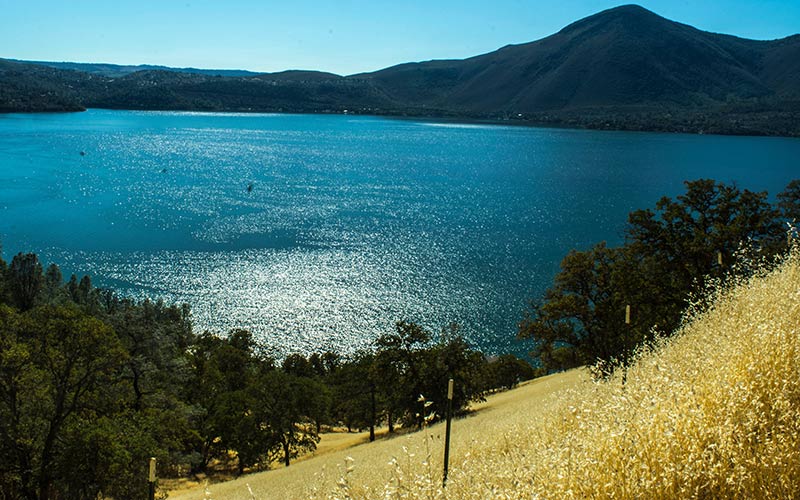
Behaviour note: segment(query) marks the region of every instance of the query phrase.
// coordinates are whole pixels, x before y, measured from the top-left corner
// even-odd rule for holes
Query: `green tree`
[[[188,306],[165,306],[163,302],[146,300],[140,303],[117,299],[112,301],[108,301],[102,316],[114,329],[129,354],[123,376],[130,384],[133,394],[132,405],[134,410],[139,411],[149,407],[164,406],[164,402],[168,401],[167,405],[173,406],[188,382],[190,372],[185,353],[192,341],[192,330],[190,314]],[[90,295],[98,297],[102,296],[93,291]]]
[[[585,252],[572,251],[562,262],[560,272],[541,302],[532,304],[520,325],[518,338],[534,340],[534,353],[546,370],[557,370],[588,363],[627,363],[638,346],[651,340],[656,330],[669,333],[679,325],[682,312],[693,297],[703,296],[707,278],[723,279],[744,248],[752,249],[747,258],[772,256],[784,246],[784,230],[779,219],[779,212],[767,202],[767,193],[756,193],[708,180],[686,182],[686,192],[674,200],[664,197],[656,205],[655,210],[638,210],[630,214],[625,245],[619,248],[609,248],[602,243]],[[632,308],[631,324],[623,323],[626,305]]]
[[[518,385],[520,382],[534,378],[538,375],[537,371],[527,362],[519,358],[512,354],[506,354],[489,361],[486,366],[487,389],[511,389]]]
[[[119,392],[115,376],[125,359],[126,353],[109,327],[96,319],[85,315],[74,307],[40,307],[21,314],[5,306],[0,306],[0,380],[0,432],[4,456],[8,461],[3,472],[3,487],[7,496],[46,500],[56,496],[67,489],[65,471],[77,457],[67,454],[70,447],[70,429],[85,423],[90,424],[99,416],[114,412]],[[88,476],[88,481],[95,484],[96,476]]]
[[[30,309],[33,307],[44,283],[44,279],[41,265],[36,254],[30,253],[25,254],[19,253],[12,260],[8,273],[8,280],[13,301],[23,311]]]
[[[784,230],[779,219],[779,212],[768,203],[766,192],[757,193],[709,180],[703,179],[686,183],[686,192],[675,200],[665,197],[658,201],[655,210],[637,210],[630,214],[627,232],[627,244],[638,254],[652,258],[673,276],[672,288],[679,287],[685,294],[704,290],[704,277],[711,275],[719,276],[721,269],[717,264],[720,253],[724,265],[730,266],[743,245],[756,246],[762,254],[776,253],[784,239]]]
[[[781,212],[782,217],[788,222],[800,222],[800,179],[795,179],[789,183],[786,189],[781,193],[777,195],[778,203],[778,207]]]
[[[541,304],[532,304],[520,325],[519,338],[536,340],[532,356],[540,361],[547,370],[564,369],[613,358],[623,354],[630,343],[625,337],[622,323],[625,305],[615,290],[614,279],[618,274],[613,271],[620,258],[620,250],[612,249],[602,243],[585,252],[571,251],[561,263],[561,271],[556,277],[554,286],[547,290],[544,300]]]
[[[418,400],[423,388],[422,373],[422,352],[432,339],[432,334],[418,324],[402,321],[395,324],[395,332],[382,335],[375,340],[376,354],[375,366],[378,389],[386,405],[386,411],[389,433],[393,432],[394,420],[402,420],[406,423],[415,423],[420,427],[424,422],[424,415],[420,415]]]
[[[8,296],[7,283],[8,266],[6,262],[2,257],[2,244],[0,241],[0,303],[7,303],[8,301],[7,294]]]
[[[236,450],[244,438],[236,433],[245,431],[239,425],[240,420],[246,417],[251,408],[251,400],[247,395],[259,367],[259,364],[253,354],[255,344],[251,334],[244,330],[234,330],[225,339],[208,332],[199,336],[191,349],[190,362],[192,375],[188,387],[188,400],[200,408],[194,419],[194,425],[202,439],[199,462],[194,466],[198,470],[205,470],[212,458],[223,458],[229,450]]]
[[[349,431],[355,428],[369,428],[371,441],[375,441],[375,428],[382,415],[385,403],[378,393],[376,358],[373,352],[362,351],[358,353],[351,359],[338,365],[328,378],[333,394],[333,407],[332,412],[335,418],[343,422],[347,427]]]
[[[460,332],[460,327],[454,323],[443,330],[437,342],[422,352],[422,371],[419,392],[430,405],[427,409],[417,404],[419,414],[430,421],[442,418],[446,415],[448,380],[452,378],[454,382],[454,390],[452,408],[455,413],[463,412],[471,402],[484,400],[485,381],[483,379],[485,359],[481,353],[470,348]]]
[[[254,385],[256,406],[252,409],[258,421],[258,427],[269,430],[272,444],[281,452],[283,462],[287,467],[293,459],[303,452],[313,451],[320,440],[311,416],[320,388],[317,382],[309,378],[291,375],[279,370],[269,370],[262,373]]]
[[[287,356],[282,363],[282,368],[285,373],[300,377],[312,377],[318,374],[317,371],[310,361],[300,354],[296,353]]]

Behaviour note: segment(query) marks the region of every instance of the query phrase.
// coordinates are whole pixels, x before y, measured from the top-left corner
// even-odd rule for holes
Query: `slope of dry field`
[[[366,484],[379,479],[392,477],[395,467],[389,463],[394,459],[418,462],[427,455],[429,449],[432,456],[432,464],[441,476],[444,424],[437,424],[427,429],[426,433],[412,433],[361,445],[368,437],[367,433],[355,434],[325,434],[316,456],[294,463],[288,468],[280,468],[243,477],[233,481],[209,485],[186,491],[175,491],[168,496],[170,500],[221,499],[306,499],[313,495],[315,490],[321,497],[323,492],[336,491],[340,480],[348,465],[354,469],[347,476],[350,481],[359,481]],[[550,397],[582,382],[589,381],[585,371],[574,370],[569,372],[543,377],[527,383],[516,389],[490,396],[486,402],[472,406],[478,411],[471,416],[454,421],[451,438],[451,470],[459,463],[470,460],[467,454],[473,442],[474,435],[480,436],[490,429],[502,428],[502,423],[521,413],[533,416],[538,411],[537,407]],[[358,446],[346,448],[349,444]],[[253,492],[252,497],[247,485]]]
[[[379,498],[471,499],[606,498],[800,498],[800,258],[796,255],[776,271],[741,283],[716,297],[714,308],[693,318],[677,335],[643,354],[627,372],[625,384],[619,376],[605,382],[592,382],[586,371],[579,370],[540,379],[508,393],[495,396],[482,412],[454,423],[450,478],[446,490],[441,485],[443,426],[438,424],[421,432],[330,453],[278,470],[257,474],[174,498],[186,499]]]

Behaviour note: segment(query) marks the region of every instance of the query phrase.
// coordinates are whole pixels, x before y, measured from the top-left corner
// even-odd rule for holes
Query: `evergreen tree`
[[[24,311],[32,308],[43,287],[44,279],[41,265],[36,254],[30,253],[25,254],[19,253],[12,260],[8,273],[8,280],[13,301],[20,309]]]

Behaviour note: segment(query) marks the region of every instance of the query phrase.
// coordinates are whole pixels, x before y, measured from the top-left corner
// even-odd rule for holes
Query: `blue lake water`
[[[525,352],[529,347],[513,341],[526,301],[542,293],[557,271],[560,259],[572,248],[584,249],[601,240],[619,244],[628,211],[652,206],[660,196],[681,194],[684,180],[712,178],[775,194],[800,173],[800,140],[788,139],[588,131],[449,124],[352,116],[176,113],[92,110],[74,114],[0,115],[0,240],[6,261],[19,251],[37,251],[45,262],[57,262],[66,273],[91,274],[96,285],[114,288],[123,294],[191,304],[196,327],[221,332],[238,327],[250,329],[280,353],[338,349],[346,352],[361,347],[401,319],[419,322],[434,331],[457,321],[472,344],[488,352]]]

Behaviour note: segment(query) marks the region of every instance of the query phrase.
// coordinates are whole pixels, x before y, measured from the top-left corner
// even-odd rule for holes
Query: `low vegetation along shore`
[[[211,485],[169,498],[187,499],[318,498],[508,499],[661,498],[797,498],[800,493],[800,335],[800,256],[797,251],[776,270],[740,280],[714,291],[713,305],[703,313],[689,314],[689,320],[672,338],[657,340],[650,348],[643,348],[628,369],[606,379],[594,380],[584,368],[546,377],[501,395],[491,407],[454,424],[450,472],[446,488],[442,488],[443,425],[437,424],[420,432],[315,458],[289,468],[252,475],[227,484]]]

